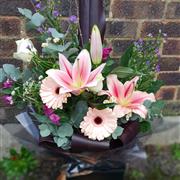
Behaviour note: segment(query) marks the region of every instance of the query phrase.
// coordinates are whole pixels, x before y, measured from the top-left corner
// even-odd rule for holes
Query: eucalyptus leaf
[[[63,53],[67,58],[76,53],[79,51],[77,48],[71,48],[67,51],[66,51]]]
[[[64,45],[57,45],[52,43],[48,43],[48,46],[45,48],[43,48],[43,52],[50,53],[51,51],[58,52],[64,52],[71,44],[72,43],[68,43]]]
[[[51,34],[53,38],[58,38],[63,39],[65,37],[63,33],[59,33],[55,28],[49,28],[48,30]]]
[[[34,25],[38,27],[42,25],[44,23],[45,19],[45,17],[41,15],[41,14],[37,12],[38,13],[36,13],[32,16],[31,21]]]
[[[40,130],[40,134],[42,137],[46,137],[50,135],[51,132],[50,131],[48,125],[44,124],[42,124],[38,126]]]
[[[31,113],[39,122],[44,123],[49,122],[49,118],[47,116],[38,114],[36,113]]]
[[[107,104],[100,103],[102,104],[94,104],[95,107],[100,110],[100,109],[111,108],[112,108],[117,104],[113,103],[105,103]]]
[[[68,123],[63,123],[58,129],[57,133],[59,137],[63,137],[61,138],[67,137],[71,137],[73,134],[73,130],[72,126]]]
[[[28,9],[24,8],[18,8],[19,13],[20,13],[26,17],[26,18],[31,19],[32,17],[32,11]]]
[[[6,76],[6,75],[3,69],[1,67],[0,69],[0,83],[1,83],[5,80]]]
[[[157,114],[160,114],[165,105],[164,101],[160,100],[157,101],[152,103],[151,112],[151,113],[159,115]]]
[[[151,107],[152,103],[151,101],[147,100],[145,101],[144,101],[143,105],[148,109]]]
[[[88,110],[88,106],[86,101],[78,101],[76,105],[75,109],[72,114],[71,116],[71,120],[74,126],[78,128],[79,128],[79,126],[81,122],[83,119],[83,118],[86,114]]]
[[[124,128],[123,128],[120,126],[118,126],[114,132],[112,134],[113,139],[117,139],[120,135],[121,137],[121,135],[123,132]]]
[[[115,74],[120,78],[125,78],[133,75],[134,74],[134,70],[128,67],[125,67],[119,66],[117,67],[111,71],[111,74]]]
[[[60,147],[64,145],[66,142],[67,144],[68,139],[64,137],[65,138],[59,137],[57,140],[57,146]]]
[[[20,70],[13,65],[11,64],[4,64],[3,67],[4,72],[9,76],[10,76],[11,79],[15,81],[17,81],[20,77],[21,73],[20,75]]]
[[[32,76],[32,71],[29,69],[24,69],[22,75],[23,81],[25,82],[30,79],[28,78],[31,78]]]

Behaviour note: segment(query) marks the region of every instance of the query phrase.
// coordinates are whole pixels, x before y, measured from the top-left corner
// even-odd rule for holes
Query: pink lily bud
[[[91,41],[90,48],[90,52],[93,64],[97,64],[96,65],[101,63],[103,54],[103,50],[101,37],[100,32],[97,26],[98,25],[94,25],[92,29],[91,39],[90,43]]]

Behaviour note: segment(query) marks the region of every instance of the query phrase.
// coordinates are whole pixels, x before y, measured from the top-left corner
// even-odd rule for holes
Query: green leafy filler
[[[4,172],[7,177],[7,179],[12,180],[17,180],[31,172],[35,170],[38,165],[38,162],[35,157],[33,153],[26,149],[27,148],[22,147],[20,151],[21,152],[18,152],[14,149],[10,149],[9,153],[10,153],[9,157],[3,157],[3,158],[0,162],[0,170]]]

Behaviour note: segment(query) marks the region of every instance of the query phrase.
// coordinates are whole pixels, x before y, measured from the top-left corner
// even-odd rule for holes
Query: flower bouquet
[[[71,16],[68,20],[68,27],[62,27],[63,21],[57,8],[59,2],[54,3],[53,0],[44,3],[40,2],[34,4],[35,8],[35,13],[28,9],[24,9],[18,8],[19,12],[24,15],[27,21],[27,28],[36,30],[39,34],[37,36],[37,41],[41,44],[41,48],[37,50],[30,39],[26,38],[16,41],[18,51],[14,53],[14,58],[24,61],[24,68],[20,69],[11,64],[4,64],[0,71],[0,80],[3,84],[1,91],[4,95],[3,97],[6,102],[19,108],[30,107],[29,117],[23,120],[17,115],[23,125],[30,119],[30,116],[35,118],[38,129],[35,134],[41,134],[38,138],[39,144],[65,154],[77,152],[100,152],[120,147],[132,141],[139,132],[145,132],[149,130],[151,122],[155,117],[161,116],[161,110],[163,106],[163,102],[156,99],[154,94],[163,83],[156,78],[156,72],[159,71],[159,48],[161,44],[163,34],[159,33],[158,37],[153,37],[150,35],[144,39],[133,42],[124,53],[119,60],[115,60],[109,56],[113,48],[103,45],[103,30],[104,24],[91,24],[92,28],[90,35],[90,40],[86,37],[87,32],[82,23],[84,17],[80,16],[80,27],[76,16]]]

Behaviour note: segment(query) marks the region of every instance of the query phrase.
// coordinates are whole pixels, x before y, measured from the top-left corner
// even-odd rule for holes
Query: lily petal
[[[124,96],[127,98],[131,96],[134,90],[138,80],[139,80],[139,77],[137,76],[131,80],[126,82],[124,85]]]
[[[124,98],[124,85],[118,80],[117,75],[111,74],[113,75],[109,75],[107,78],[107,86],[109,90],[109,92],[110,92],[112,96],[116,97],[118,99]]]
[[[134,110],[133,108],[132,112],[135,112],[133,113],[137,114],[144,119],[146,118],[147,114],[147,110],[144,105],[139,105],[141,106],[137,106]]]
[[[119,119],[120,118],[131,112],[131,109],[124,107],[123,107],[120,105],[116,105],[113,110],[113,111],[116,115]]]
[[[87,83],[90,73],[91,69],[91,62],[89,52],[85,49],[83,49],[78,56],[75,61],[75,62],[73,66],[72,73],[73,82],[81,81],[82,82],[85,84]]]
[[[145,100],[149,100],[154,102],[155,101],[155,97],[153,93],[147,94],[149,93],[138,91],[134,91],[136,92],[133,92],[131,99],[131,104],[140,104],[144,103]]]
[[[67,89],[71,89],[72,81],[72,80],[66,72],[59,70],[51,69],[47,71],[46,70],[46,74],[50,77],[58,84],[63,87]]]
[[[72,79],[72,65],[63,54],[59,53],[59,60],[60,70],[65,71]]]

